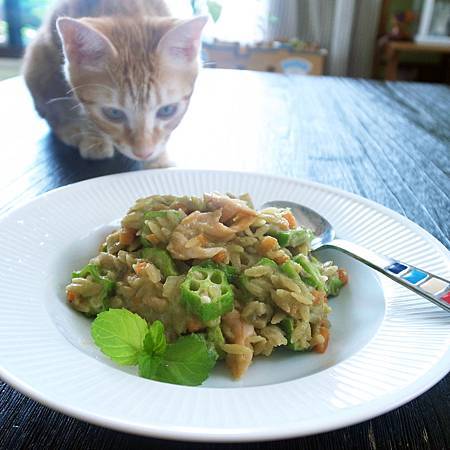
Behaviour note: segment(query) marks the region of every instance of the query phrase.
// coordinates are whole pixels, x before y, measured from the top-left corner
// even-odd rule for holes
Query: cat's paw
[[[79,147],[81,142],[83,138],[83,131],[81,126],[73,125],[64,125],[66,126],[61,126],[53,130],[56,135],[60,141],[62,141],[65,145],[73,147]]]
[[[100,136],[93,136],[95,137],[85,136],[81,141],[79,145],[79,151],[82,158],[87,159],[98,160],[110,158],[114,157],[114,147],[111,141],[105,139]]]

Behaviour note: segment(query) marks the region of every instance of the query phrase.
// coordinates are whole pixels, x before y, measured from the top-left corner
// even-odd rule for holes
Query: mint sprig
[[[199,385],[206,380],[210,372],[215,365],[218,355],[211,353],[203,336],[196,334],[192,334],[187,336],[182,336],[173,344],[168,344],[166,351],[162,357],[159,366],[153,374],[152,379],[175,384],[181,384],[191,386]],[[143,371],[142,376],[150,378],[147,373]]]
[[[161,321],[156,320],[150,327],[149,325],[148,331],[144,339],[144,343],[143,344],[145,352],[150,355],[157,355],[159,356],[164,354],[166,350],[167,344],[164,332],[164,326]]]
[[[109,310],[98,314],[91,327],[91,334],[95,343],[105,355],[109,356],[112,360],[121,365],[134,365],[138,363],[138,356],[143,350],[143,342],[148,330],[147,322],[138,315],[131,312],[125,309],[109,309]]]
[[[151,355],[146,353],[142,353],[139,357],[138,362],[139,375],[142,377],[155,380],[157,371],[160,365],[162,360],[161,356],[155,355]]]
[[[164,332],[164,325],[159,321],[155,321],[152,325],[148,326],[146,321],[139,316],[125,309],[110,309],[99,314],[93,323],[91,331],[94,341],[103,353],[118,363],[124,365],[138,365],[140,376],[162,382],[192,386],[200,385],[208,376],[215,364],[218,357],[217,353],[210,348],[202,335],[194,334],[182,336],[174,343],[168,344]]]

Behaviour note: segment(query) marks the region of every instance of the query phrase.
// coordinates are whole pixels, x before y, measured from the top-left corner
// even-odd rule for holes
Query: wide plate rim
[[[0,367],[0,378],[20,392],[46,406],[72,417],[119,431],[167,439],[179,439],[187,441],[224,442],[246,442],[297,437],[333,430],[360,422],[390,411],[417,397],[441,380],[447,374],[449,369],[445,363],[446,355],[450,354],[450,348],[438,362],[426,372],[426,382],[421,382],[424,376],[396,392],[387,399],[383,397],[370,402],[371,408],[367,408],[367,404],[363,404],[346,411],[330,423],[330,420],[324,424],[309,424],[306,428],[291,425],[262,431],[260,427],[248,427],[236,430],[219,428],[199,431],[196,427],[187,427],[169,426],[163,429],[159,426],[141,425],[96,414],[52,400],[49,396],[35,390],[32,386],[18,378],[4,367]],[[248,171],[172,169],[155,169],[147,171],[138,171],[107,175],[77,182],[57,188],[25,201],[3,212],[0,216],[0,227],[3,220],[29,204],[33,203],[66,190],[73,189],[80,185],[93,184],[102,180],[123,177],[140,176],[145,173],[169,173],[177,172],[231,174],[269,178],[273,180],[293,182],[333,193],[367,205],[394,219],[433,243],[449,261],[450,253],[444,245],[432,235],[404,216],[382,205],[353,193],[334,187],[308,180],[265,173]],[[242,389],[256,389],[251,387]]]

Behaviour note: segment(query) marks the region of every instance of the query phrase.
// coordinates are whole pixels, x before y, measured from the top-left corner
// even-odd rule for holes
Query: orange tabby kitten
[[[45,118],[56,135],[67,145],[78,147],[82,157],[92,159],[112,158],[115,149],[134,160],[155,161],[163,153],[165,145],[172,131],[179,123],[187,109],[199,68],[198,53],[201,32],[208,18],[200,17],[182,21],[172,18],[163,0],[61,0],[56,5],[26,53],[24,69],[25,80],[32,94],[37,112]]]

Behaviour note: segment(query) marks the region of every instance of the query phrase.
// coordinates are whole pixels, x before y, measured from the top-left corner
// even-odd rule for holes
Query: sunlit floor
[[[17,58],[0,58],[0,80],[10,78],[19,75],[22,62],[22,60]]]

